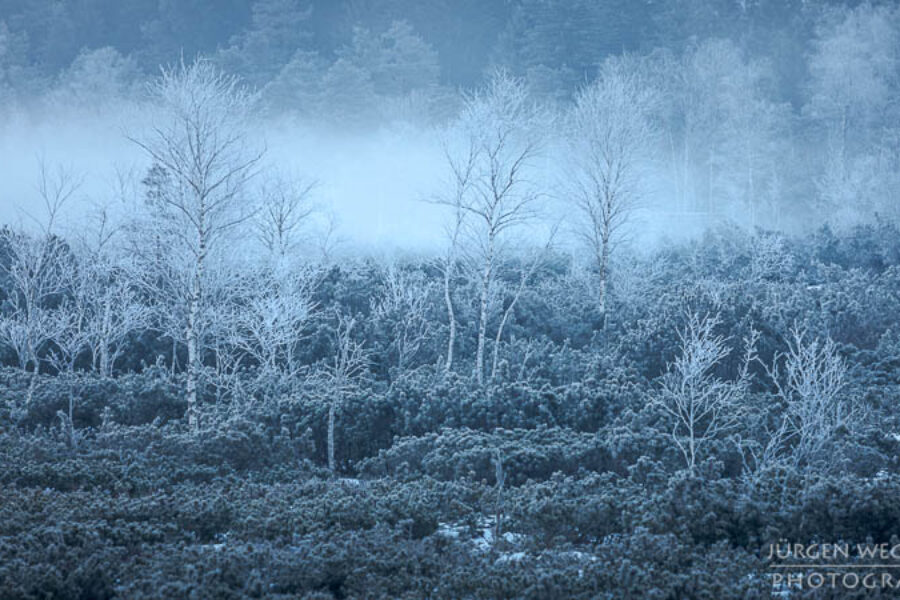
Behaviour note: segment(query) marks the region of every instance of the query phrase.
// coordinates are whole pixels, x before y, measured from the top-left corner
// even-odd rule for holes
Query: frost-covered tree
[[[723,380],[715,375],[714,370],[731,352],[726,339],[713,331],[721,322],[718,316],[691,314],[685,327],[678,332],[680,343],[679,354],[661,379],[661,387],[655,401],[669,414],[672,423],[671,438],[684,457],[686,469],[693,473],[699,459],[709,442],[735,427],[741,416],[740,399],[746,391],[750,380],[749,366],[755,358],[755,336],[745,341],[746,353],[738,379],[734,381]]]
[[[133,59],[124,57],[115,49],[110,46],[91,50],[83,49],[61,75],[56,87],[49,95],[49,99],[57,109],[77,107],[82,110],[109,111],[115,103],[132,95],[139,71]]]
[[[251,216],[245,194],[249,180],[254,176],[261,154],[250,149],[247,120],[253,97],[235,78],[222,73],[207,61],[199,59],[191,63],[182,62],[165,70],[150,86],[151,99],[157,112],[152,130],[133,139],[146,153],[153,165],[147,184],[152,233],[165,247],[164,257],[177,260],[172,264],[175,276],[169,280],[178,295],[185,299],[185,319],[183,340],[187,348],[187,417],[192,430],[197,430],[198,384],[201,370],[203,343],[201,336],[211,313],[203,297],[208,278],[207,269],[211,254],[216,251],[227,233]]]
[[[36,375],[41,367],[40,349],[45,342],[53,338],[57,324],[49,304],[52,299],[58,298],[65,288],[63,259],[65,248],[61,239],[51,236],[45,237],[7,228],[2,231],[2,244],[8,257],[2,264],[3,274],[7,284],[2,315],[0,315],[0,340],[14,352],[20,369]]]
[[[66,270],[65,298],[55,310],[50,313],[53,324],[52,336],[50,339],[49,362],[68,389],[68,402],[67,411],[57,411],[62,427],[66,431],[68,444],[73,449],[77,447],[77,433],[74,426],[74,415],[77,392],[77,385],[74,378],[77,360],[89,349],[89,339],[87,326],[91,305],[91,289],[88,278],[84,276],[82,266],[73,264],[71,268]]]
[[[61,211],[77,192],[81,183],[80,178],[63,168],[52,171],[41,160],[38,193],[45,214],[44,218],[33,217],[38,225],[37,232],[5,228],[0,234],[7,258],[0,262],[0,269],[5,280],[5,297],[0,314],[0,340],[14,351],[20,368],[24,371],[31,369],[31,382],[26,400],[31,400],[42,362],[41,351],[43,345],[57,336],[64,321],[55,311],[66,289],[68,273],[73,266],[70,249],[56,233]]]
[[[301,234],[314,212],[314,207],[309,200],[316,183],[299,180],[282,175],[276,175],[263,182],[260,191],[260,207],[253,220],[254,231],[258,239],[265,248],[271,258],[277,261],[287,260],[290,256],[297,252],[301,243]]]
[[[463,164],[468,182],[461,198],[442,202],[465,215],[465,249],[479,273],[479,297],[477,343],[474,372],[477,382],[483,383],[490,299],[506,236],[518,228],[530,222],[536,215],[536,202],[538,195],[531,177],[534,172],[539,140],[540,111],[529,98],[523,82],[503,72],[495,72],[485,87],[467,96],[459,126],[467,142],[461,146],[471,155],[464,158],[450,157],[452,171],[458,172]]]
[[[447,207],[451,211],[444,228],[447,241],[447,249],[438,262],[442,274],[444,302],[448,319],[448,331],[447,350],[444,365],[447,374],[451,371],[454,361],[458,325],[453,296],[453,287],[460,264],[465,221],[467,213],[464,204],[474,182],[474,173],[478,152],[475,140],[468,136],[462,135],[463,140],[451,138],[443,142],[444,155],[449,169],[449,178],[445,185],[445,191],[434,198],[433,202]],[[456,144],[463,144],[461,152]]]
[[[317,396],[328,405],[327,428],[327,455],[329,471],[336,472],[337,467],[335,449],[335,430],[337,411],[346,396],[360,389],[361,382],[367,377],[370,361],[370,355],[363,343],[354,338],[354,330],[356,326],[356,319],[337,312],[333,332],[333,353],[322,366],[318,376]]]
[[[601,314],[606,311],[610,256],[613,249],[644,191],[641,186],[641,175],[646,172],[654,134],[650,115],[656,97],[637,71],[623,59],[607,60],[596,81],[582,89],[577,96],[570,116],[567,179],[571,199],[578,213],[577,229],[589,245],[596,261],[599,307]]]
[[[121,265],[101,265],[97,267],[94,277],[95,294],[92,298],[94,310],[90,313],[86,326],[87,337],[95,370],[103,377],[112,377],[117,362],[126,349],[126,341],[131,334],[141,331],[150,324],[150,310],[140,299],[133,283],[133,277],[128,268]]]
[[[796,462],[803,464],[830,464],[829,460],[834,457],[831,446],[841,432],[849,433],[858,425],[863,414],[861,408],[849,392],[850,381],[846,362],[840,355],[833,340],[816,338],[811,339],[804,329],[796,326],[791,329],[787,351],[776,355],[773,366],[769,373],[776,386],[778,395],[785,405],[786,438],[792,445],[791,455]]]
[[[810,115],[825,122],[835,137],[834,142],[839,145],[838,150],[842,151],[848,136],[867,124],[869,120],[879,118],[881,109],[891,100],[892,89],[898,82],[897,66],[900,59],[900,32],[897,27],[900,17],[897,8],[865,2],[854,8],[841,7],[827,10],[816,31],[812,52],[809,58],[810,84],[809,99],[805,109]]]
[[[433,335],[433,326],[428,313],[434,285],[417,272],[406,272],[395,264],[390,263],[381,270],[382,292],[380,297],[372,301],[371,319],[377,324],[386,326],[388,330],[389,342],[387,355],[395,360],[390,367],[395,368],[398,377],[402,377],[414,368],[414,361],[421,352],[424,345]]]
[[[233,292],[237,299],[233,305],[229,341],[241,354],[237,362],[246,364],[246,358],[258,366],[263,374],[281,373],[290,378],[297,375],[300,367],[296,359],[297,350],[305,337],[304,328],[313,316],[317,306],[313,298],[316,280],[315,272],[309,269],[293,268],[268,268],[245,275],[238,290]]]
[[[147,329],[151,324],[151,308],[139,294],[140,266],[131,259],[120,244],[122,230],[111,214],[110,205],[98,205],[88,213],[86,220],[75,236],[74,245],[78,263],[77,273],[73,273],[71,296],[85,303],[84,331],[93,369],[102,377],[112,377],[118,359],[126,350],[127,341],[131,335]],[[116,192],[123,198],[134,192],[129,186],[129,178],[123,172],[118,179]]]

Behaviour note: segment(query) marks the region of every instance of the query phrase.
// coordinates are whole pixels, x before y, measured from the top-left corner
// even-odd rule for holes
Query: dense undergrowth
[[[539,340],[528,349],[528,373],[521,376],[518,341],[503,344],[503,363],[495,380],[480,387],[464,371],[444,373],[438,336],[417,367],[401,374],[376,359],[391,356],[383,322],[369,321],[364,334],[375,358],[372,377],[342,400],[336,414],[336,473],[327,470],[327,403],[302,384],[247,370],[247,396],[222,395],[207,385],[196,432],[186,424],[182,375],[159,364],[104,378],[85,371],[31,377],[10,366],[0,372],[0,598],[769,598],[774,593],[764,552],[777,541],[897,544],[900,527],[900,477],[897,396],[900,359],[900,247],[894,230],[865,228],[840,236],[828,232],[764,247],[752,236],[713,235],[694,245],[664,249],[633,268],[638,277],[618,280],[607,324],[599,328],[589,302],[573,294],[571,275],[562,266],[524,296],[512,327],[515,339]],[[752,328],[759,332],[751,385],[740,399],[743,412],[737,425],[710,439],[694,469],[686,469],[663,404],[655,400],[680,344],[677,334],[685,311],[719,313],[721,333],[738,341]],[[848,372],[841,394],[861,409],[853,426],[832,430],[813,456],[797,454],[801,439],[788,437],[765,462],[758,451],[788,406],[765,370],[787,346],[784,333],[797,321],[817,336],[832,338]],[[376,285],[377,270],[365,265],[336,270],[322,283],[320,301],[358,308]],[[859,589],[796,590],[791,597],[890,597],[897,591]],[[724,382],[736,378],[741,364],[737,351],[715,368]],[[136,339],[122,366],[153,355],[146,340]],[[313,331],[305,351],[327,346]],[[74,396],[71,425],[65,416]]]

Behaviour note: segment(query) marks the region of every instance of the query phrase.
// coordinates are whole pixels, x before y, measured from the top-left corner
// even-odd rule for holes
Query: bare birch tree
[[[31,368],[31,380],[25,402],[31,402],[42,361],[40,354],[42,346],[57,335],[62,322],[52,311],[48,303],[65,290],[68,270],[71,266],[69,249],[55,233],[56,223],[63,208],[80,188],[81,179],[63,167],[51,172],[42,159],[39,164],[40,175],[37,191],[44,210],[44,218],[28,215],[38,226],[37,232],[32,234],[23,230],[4,229],[0,235],[8,254],[8,259],[0,263],[0,270],[7,282],[5,306],[0,313],[0,340],[12,348],[16,355],[19,366],[25,373]]]
[[[254,233],[272,257],[283,259],[298,249],[300,230],[313,214],[314,209],[309,200],[316,183],[296,180],[279,174],[268,179],[260,186],[261,206],[254,218]]]
[[[848,367],[831,339],[810,339],[806,331],[795,325],[790,334],[787,352],[776,355],[769,374],[776,386],[777,394],[785,404],[786,437],[792,444],[792,456],[796,463],[808,464],[828,458],[827,449],[841,430],[852,431],[862,416],[862,411],[848,393]]]
[[[453,300],[453,283],[456,276],[460,259],[460,247],[466,215],[464,203],[473,183],[473,174],[478,154],[474,139],[470,137],[467,140],[466,150],[458,155],[451,148],[453,142],[444,142],[444,155],[451,174],[447,193],[439,195],[433,202],[452,208],[452,213],[446,228],[448,243],[446,252],[438,264],[443,276],[443,295],[448,318],[448,331],[447,350],[444,365],[445,374],[452,370],[455,352],[457,329],[458,325]]]
[[[149,325],[150,319],[150,312],[148,307],[140,301],[126,271],[119,266],[97,265],[98,272],[95,276],[95,294],[92,299],[93,308],[88,317],[85,328],[95,370],[103,377],[112,377],[117,361],[125,349],[125,343],[129,335]]]
[[[74,415],[78,385],[75,376],[76,364],[79,358],[89,349],[87,323],[90,310],[90,289],[85,278],[79,275],[77,267],[72,274],[71,282],[66,291],[67,299],[50,314],[54,324],[51,340],[52,346],[49,352],[49,361],[51,366],[67,385],[68,391],[68,402],[67,413],[59,410],[57,414],[66,433],[69,446],[73,449],[77,449],[77,434],[74,424]]]
[[[32,235],[25,232],[6,229],[2,232],[3,244],[10,257],[1,265],[8,284],[3,312],[0,316],[0,339],[14,351],[20,369],[24,372],[31,370],[33,379],[39,373],[41,361],[39,354],[42,345],[54,336],[57,322],[48,306],[48,300],[63,292],[65,280],[63,276],[62,257],[64,250],[61,240],[52,236]]]
[[[313,299],[315,284],[315,274],[309,270],[292,269],[288,270],[264,270],[246,277],[238,293],[239,301],[231,318],[233,325],[230,338],[231,342],[240,353],[239,364],[247,357],[261,368],[262,373],[281,373],[290,378],[298,374],[299,366],[296,360],[297,348],[305,337],[303,329],[315,313],[316,305]]]
[[[720,323],[718,316],[702,316],[690,314],[686,327],[678,332],[681,345],[681,352],[662,379],[661,388],[656,400],[670,416],[673,424],[671,434],[672,439],[684,457],[686,468],[693,474],[701,452],[710,441],[730,430],[738,423],[741,413],[738,401],[745,392],[750,381],[749,365],[755,360],[756,334],[745,340],[745,354],[742,368],[737,381],[725,381],[715,376],[713,370],[731,351],[724,336],[714,334],[714,330]]]
[[[75,236],[78,259],[77,281],[73,281],[73,286],[79,293],[73,298],[82,298],[86,307],[83,325],[86,343],[90,352],[92,368],[102,377],[112,377],[117,360],[125,350],[125,343],[130,335],[150,325],[150,307],[140,299],[136,283],[139,279],[137,272],[138,266],[127,257],[118,243],[121,228],[115,225],[109,211],[109,206],[99,205],[96,210],[89,214],[89,219]],[[118,173],[119,194],[124,198],[129,191],[125,174]]]
[[[390,332],[390,354],[396,359],[394,366],[400,379],[410,370],[423,345],[432,335],[432,325],[428,315],[429,300],[433,289],[432,285],[418,273],[406,273],[395,264],[389,264],[383,269],[382,279],[383,293],[380,298],[372,302],[371,318],[377,322],[386,324]]]
[[[335,452],[335,433],[336,413],[339,405],[347,396],[360,388],[361,380],[365,378],[370,364],[369,353],[362,343],[353,338],[356,319],[337,312],[334,333],[334,354],[323,366],[319,375],[321,384],[318,393],[328,406],[327,429],[327,457],[329,470],[335,473],[337,468]]]
[[[515,308],[530,281],[540,268],[551,248],[556,230],[554,229],[549,238],[547,244],[526,261],[520,270],[518,285],[512,290],[508,304],[501,314],[493,343],[490,379],[492,383],[496,377],[498,368],[501,342],[504,330],[514,313]]]
[[[600,313],[606,313],[610,256],[643,193],[639,178],[646,166],[654,132],[649,116],[654,99],[653,94],[637,73],[619,60],[609,60],[604,65],[596,81],[582,89],[578,94],[571,114],[569,139],[571,162],[566,170],[569,191],[579,216],[578,230],[593,252],[596,263]]]
[[[458,200],[444,203],[465,214],[465,228],[470,256],[479,267],[479,298],[477,344],[474,375],[480,385],[484,382],[485,355],[489,306],[504,237],[511,230],[532,220],[535,216],[537,194],[528,176],[537,155],[540,112],[529,98],[524,83],[503,72],[496,72],[485,88],[466,97],[460,124],[472,156],[470,165],[471,183]],[[470,159],[451,161],[451,167],[455,172]]]
[[[188,356],[186,389],[188,422],[193,431],[197,431],[198,383],[202,365],[202,342],[200,335],[209,316],[204,309],[203,297],[209,257],[227,232],[251,216],[244,194],[262,153],[250,150],[246,122],[253,98],[234,78],[223,74],[208,62],[199,59],[189,64],[182,62],[171,68],[163,69],[161,76],[150,86],[151,98],[161,111],[150,133],[133,139],[152,160],[154,169],[149,180],[151,208],[156,218],[155,225],[164,236],[170,252],[180,254],[187,272],[178,282],[189,286],[181,291],[186,298],[186,322],[183,336]]]

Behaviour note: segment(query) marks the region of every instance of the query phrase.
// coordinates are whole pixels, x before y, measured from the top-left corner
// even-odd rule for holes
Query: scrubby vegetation
[[[446,328],[438,273],[428,261],[394,264],[391,271],[424,295],[420,314],[430,327],[401,369],[396,334],[412,309],[384,310],[386,267],[369,261],[336,265],[322,272],[314,293],[315,315],[305,322],[288,370],[285,358],[224,373],[209,351],[202,372],[195,427],[187,421],[183,371],[169,341],[147,329],[129,333],[111,377],[94,370],[89,352],[80,353],[71,372],[48,364],[37,374],[8,348],[0,388],[0,598],[767,598],[773,593],[764,548],[779,541],[896,542],[900,513],[898,392],[900,237],[892,226],[878,225],[837,234],[826,229],[802,238],[724,228],[690,244],[665,245],[645,258],[622,259],[613,271],[605,320],[586,296],[593,274],[573,268],[562,255],[551,259],[520,297],[499,348],[497,372],[480,386],[471,374],[477,319],[478,290],[462,285],[454,290],[460,329],[456,367],[445,369]],[[335,387],[327,369],[343,339],[334,335],[336,311],[356,317],[350,336],[371,358],[352,386]],[[702,416],[695,426],[696,460],[688,463],[681,448],[692,439],[669,400],[678,390],[720,394],[718,428]],[[860,589],[817,590],[840,598],[895,593]],[[334,470],[329,470],[329,407],[334,410]],[[59,346],[46,340],[36,355],[52,356]],[[701,372],[675,368],[693,355]]]

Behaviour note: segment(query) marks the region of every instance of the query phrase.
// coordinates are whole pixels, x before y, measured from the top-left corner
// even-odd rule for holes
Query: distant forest
[[[302,60],[333,62],[359,51],[361,42],[378,40],[400,52],[417,50],[408,60],[434,61],[434,80],[410,81],[412,87],[437,83],[453,86],[477,85],[488,67],[502,65],[522,74],[538,74],[566,87],[597,74],[597,67],[607,55],[665,47],[679,49],[700,38],[721,37],[732,39],[743,49],[770,57],[777,65],[782,81],[796,81],[803,68],[796,59],[808,46],[816,22],[829,3],[798,0],[612,0],[601,2],[580,0],[186,0],[3,0],[0,4],[2,66],[6,78],[30,79],[33,85],[45,84],[70,67],[80,53],[110,46],[145,73],[156,73],[159,64],[171,62],[181,54],[219,55],[226,61],[240,55],[236,70],[263,85],[279,75],[288,64]]]

